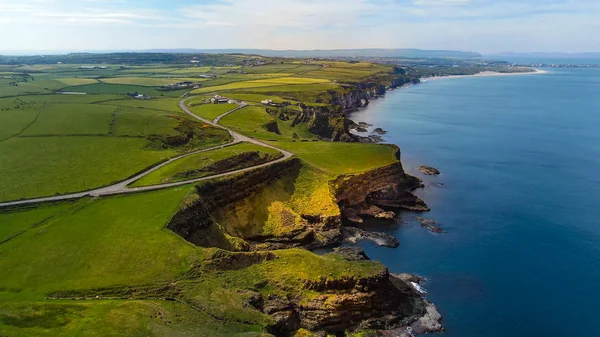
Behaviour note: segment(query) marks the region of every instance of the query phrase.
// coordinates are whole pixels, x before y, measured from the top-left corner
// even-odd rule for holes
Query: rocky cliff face
[[[256,302],[256,308],[268,314],[274,318],[274,322],[269,331],[276,336],[291,336],[299,329],[305,329],[314,332],[326,334],[335,334],[358,329],[395,329],[412,324],[426,313],[426,303],[415,289],[403,281],[392,276],[386,271],[368,278],[329,279],[322,277],[319,281],[306,282],[304,288],[317,293],[309,298],[271,296],[263,299],[259,294]]]
[[[415,211],[428,211],[429,209],[424,202],[413,194],[411,192],[423,185],[418,178],[409,175],[404,172],[401,162],[398,162],[379,168],[359,174],[341,176],[332,182],[338,203],[342,209],[342,213],[350,215],[364,215],[378,217],[382,217],[385,213],[378,208],[389,209],[403,209]],[[396,155],[399,160],[400,154],[400,150],[396,146]]]
[[[200,246],[220,248],[233,251],[264,250],[281,249],[297,247],[314,248],[330,245],[338,242],[342,239],[341,226],[341,214],[321,216],[297,214],[283,203],[291,197],[290,187],[293,186],[302,164],[297,158],[248,172],[237,176],[197,186],[198,199],[178,212],[169,222],[168,227],[189,241]],[[282,230],[265,230],[268,222],[275,222]]]
[[[390,74],[390,77],[373,81],[366,80],[365,82],[343,84],[344,92],[331,91],[327,93],[331,98],[331,103],[339,108],[339,110],[333,111],[326,107],[310,107],[304,106],[301,114],[296,117],[294,125],[301,122],[309,122],[309,131],[322,137],[333,141],[356,142],[361,140],[361,137],[354,135],[349,132],[349,127],[352,122],[345,118],[345,113],[368,105],[370,100],[385,95],[388,88],[395,88],[413,82],[418,82],[418,79],[400,75],[396,76]]]

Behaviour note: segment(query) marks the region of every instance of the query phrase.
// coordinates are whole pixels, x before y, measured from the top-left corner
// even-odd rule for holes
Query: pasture
[[[315,167],[327,172],[335,174],[352,174],[366,171],[391,164],[397,162],[396,154],[396,150],[393,146],[377,144],[345,143],[331,142],[272,142],[272,145],[285,149],[292,152],[298,157]]]
[[[208,103],[204,104],[196,105],[190,107],[190,110],[195,114],[201,117],[205,118],[209,120],[213,120],[217,117],[227,112],[237,108],[237,104],[215,104]]]
[[[189,180],[250,166],[257,163],[243,163],[237,166],[231,166],[222,171],[202,170],[212,164],[243,153],[250,152],[258,152],[263,158],[272,157],[277,157],[280,153],[273,149],[252,144],[244,143],[189,156],[165,166],[135,182],[131,186],[143,186],[154,185],[185,180]],[[187,174],[184,178],[181,174],[197,171],[197,174]]]

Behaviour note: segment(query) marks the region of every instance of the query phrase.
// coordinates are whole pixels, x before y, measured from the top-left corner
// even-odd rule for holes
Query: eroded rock
[[[445,230],[441,227],[439,222],[429,219],[421,217],[416,218],[420,222],[421,226],[427,229],[432,233],[441,234],[445,233]]]
[[[439,175],[441,172],[437,169],[433,167],[427,166],[421,166],[417,169],[421,172],[426,175]]]
[[[386,247],[395,248],[399,246],[398,240],[394,237],[388,234],[379,232],[373,232],[367,231],[354,227],[343,227],[342,231],[344,236],[344,240],[351,243],[356,243],[362,240],[368,240],[372,241],[378,245]]]

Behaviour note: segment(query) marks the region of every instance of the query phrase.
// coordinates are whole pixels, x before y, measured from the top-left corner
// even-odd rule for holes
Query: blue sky
[[[600,51],[600,0],[330,0],[144,0],[0,0],[0,51],[105,50],[173,48],[253,48],[286,49],[384,48],[454,49],[489,53],[507,51],[562,51],[567,52]]]

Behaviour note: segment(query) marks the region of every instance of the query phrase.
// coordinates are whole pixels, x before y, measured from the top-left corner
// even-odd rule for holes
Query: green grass
[[[220,149],[193,155],[174,162],[150,174],[135,182],[132,186],[145,186],[184,180],[175,176],[178,174],[183,173],[204,168],[214,163],[245,152],[257,151],[265,155],[269,155],[274,156],[280,154],[277,150],[248,143],[244,143]],[[186,180],[198,178],[221,172],[203,172],[200,174],[186,177]],[[235,167],[235,169],[243,168],[247,166]]]
[[[0,277],[0,288],[20,289],[25,292],[36,294],[38,298],[50,292],[66,289],[83,289],[125,284],[140,284],[170,280],[187,270],[189,265],[200,257],[196,249],[171,232],[163,228],[190,187],[186,187],[125,197],[117,197],[100,200],[83,200],[73,204],[69,211],[65,211],[63,205],[51,206],[64,213],[0,246],[0,269],[12,271]],[[18,222],[17,215],[28,216],[29,210],[18,214],[9,213],[12,222]],[[0,217],[4,218],[6,214],[0,213]]]
[[[37,207],[29,207],[26,212],[14,211],[7,211],[0,213],[0,238],[0,242],[6,242],[31,229],[42,224],[63,211],[70,208],[72,204],[64,203],[57,206],[45,205]]]
[[[176,83],[180,82],[189,81],[201,82],[201,79],[179,78],[165,78],[143,77],[116,77],[114,78],[104,78],[100,79],[101,82],[111,84],[135,85],[138,86],[151,86],[156,87]]]
[[[282,85],[258,88],[248,88],[237,90],[234,93],[245,94],[252,94],[271,95],[280,97],[285,100],[302,102],[307,103],[329,103],[330,97],[329,92],[345,93],[345,89],[338,84],[334,83],[322,83],[320,84],[309,84],[287,85]]]
[[[207,119],[212,120],[221,115],[227,112],[236,108],[238,104],[202,104],[200,105],[192,106],[190,109],[193,113],[199,116]]]
[[[151,96],[155,96],[178,97],[183,94],[186,90],[168,91],[159,91],[155,88],[145,86],[135,85],[114,84],[99,83],[95,84],[73,86],[64,88],[63,91],[72,92],[84,92],[90,94],[114,94],[125,95],[129,93],[134,93],[136,92],[145,94]]]
[[[395,148],[387,145],[371,144],[331,142],[273,142],[272,144],[276,146],[292,152],[297,156],[308,163],[322,170],[336,174],[348,174],[361,172],[391,164],[397,161],[395,154]]]
[[[251,331],[255,328],[231,322],[223,323],[214,320],[203,313],[176,302],[158,301],[61,301],[4,302],[0,312],[0,333],[13,337],[46,336],[70,337],[75,336],[101,337],[108,336],[170,336],[174,337],[211,336],[219,337],[233,336],[257,337],[261,334]]]
[[[302,77],[278,77],[280,78],[264,79],[256,80],[251,82],[261,83],[282,84],[308,84],[325,83],[329,82],[328,80],[312,78]]]
[[[67,86],[74,86],[92,84],[98,83],[98,79],[86,78],[62,78],[57,80],[63,83]]]
[[[41,112],[35,123],[25,130],[21,136],[58,135],[108,135],[110,130],[111,116],[115,109],[114,107],[91,104],[66,104],[47,104],[41,108]]]
[[[37,106],[36,107],[23,109],[14,109],[7,111],[0,111],[0,139],[4,139],[13,136],[17,134],[26,128],[29,124],[33,122],[40,111],[41,107]]]
[[[136,108],[117,108],[115,116],[113,131],[115,136],[147,136],[155,134],[168,135],[174,135],[177,133],[175,128],[178,124],[177,119],[173,118],[174,113],[164,112],[159,110],[155,110]]]
[[[292,127],[293,118],[287,121],[283,121],[274,117],[267,113],[265,107],[261,106],[248,106],[230,114],[219,121],[223,125],[231,128],[250,137],[266,140],[272,140],[315,139],[318,137],[309,131],[307,123],[302,123]],[[266,124],[276,122],[280,135],[267,129]]]
[[[174,150],[161,151],[145,149],[149,142],[142,138],[94,137],[83,137],[51,137],[13,138],[0,143],[0,184],[3,188],[0,192],[0,201],[4,201],[62,194],[90,189],[110,184],[124,179],[145,168],[166,158],[178,153]]]
[[[226,84],[207,87],[199,88],[201,89],[196,89],[191,92],[193,94],[198,94],[214,92],[225,91],[230,90],[247,88],[266,87],[278,85],[275,83],[262,82],[252,81],[240,81],[237,82]]]
[[[279,103],[287,101],[293,104],[298,102],[292,101],[284,99],[278,96],[265,94],[251,94],[232,92],[234,93],[227,93],[227,97],[234,99],[243,101],[259,103],[264,100],[270,99],[275,103]]]
[[[194,335],[229,336],[241,332],[260,332],[270,319],[243,304],[249,290],[256,289],[257,284],[269,284],[262,291],[266,296],[270,293],[300,295],[305,280],[315,280],[325,274],[328,278],[359,277],[381,272],[384,266],[370,261],[351,263],[332,255],[318,256],[306,250],[297,249],[274,252],[276,259],[244,268],[217,272],[196,270],[213,260],[214,249],[204,249],[191,245],[164,227],[183,200],[188,199],[193,188],[189,186],[155,192],[99,199],[83,199],[79,201],[46,206],[40,209],[0,210],[0,223],[15,230],[26,229],[24,233],[0,245],[0,269],[11,271],[0,275],[0,333],[15,336],[39,335],[50,336],[95,335],[156,335],[177,336]],[[56,292],[88,291],[92,289],[129,286],[137,288],[148,284],[157,297],[163,296],[160,289],[167,283],[182,290],[175,296],[203,310],[197,311],[177,303],[151,300],[95,301],[44,301],[46,295]],[[36,226],[32,226],[39,219],[48,219]],[[212,320],[207,314],[218,317],[223,321]],[[238,324],[235,320],[244,320],[247,324]]]
[[[148,100],[143,100],[127,98],[122,98],[124,99],[106,101],[101,103],[102,104],[119,106],[126,107],[144,108],[147,109],[160,110],[179,113],[184,114],[178,106],[179,98],[159,98]]]
[[[264,107],[260,106],[248,106],[224,117],[220,122],[223,125],[255,138],[266,139],[279,139],[282,137],[274,133],[268,131],[265,126],[268,123],[275,121],[275,118],[267,113]]]

